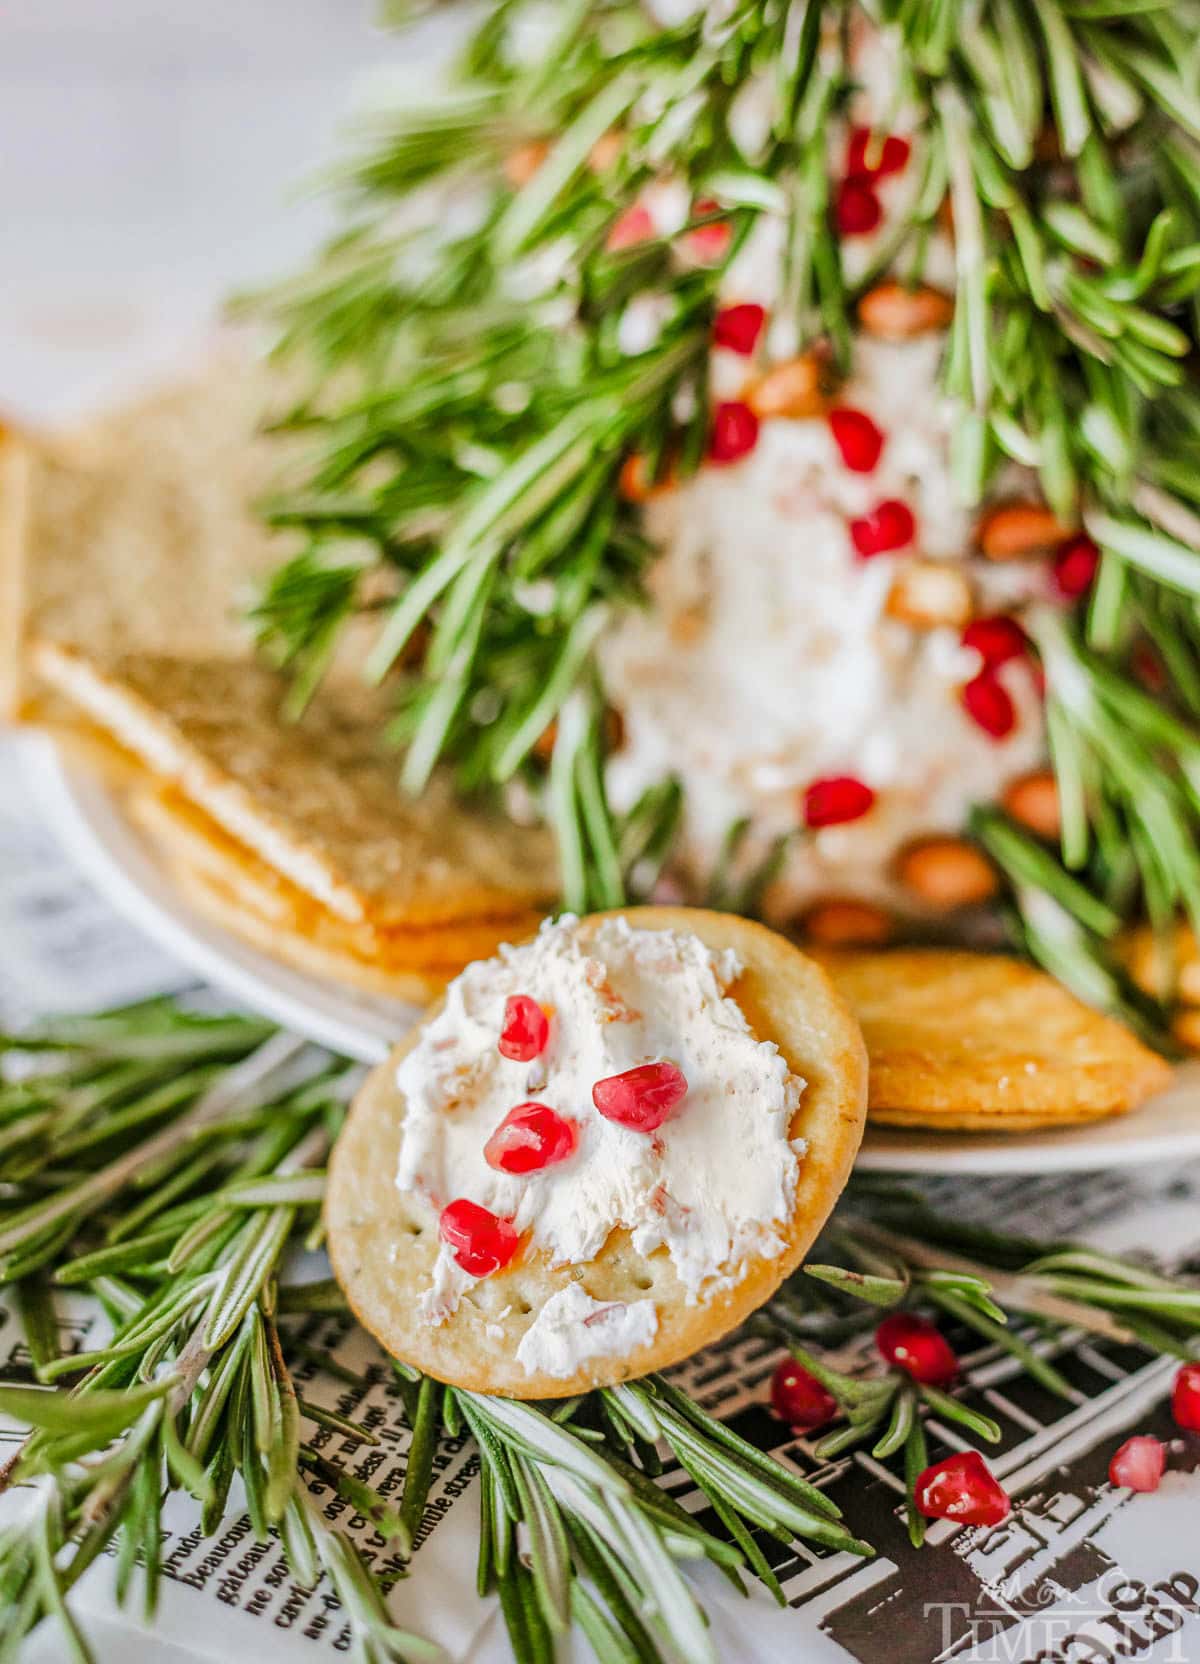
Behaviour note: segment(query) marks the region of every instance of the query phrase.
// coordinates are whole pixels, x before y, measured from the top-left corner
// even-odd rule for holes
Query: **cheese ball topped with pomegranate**
[[[988,899],[996,884],[986,858],[962,837],[973,806],[1002,799],[1040,833],[1057,813],[1046,755],[1040,672],[1027,627],[1038,611],[1075,602],[1095,573],[1095,547],[1046,510],[1027,471],[1011,466],[983,510],[967,506],[954,478],[956,407],[941,389],[954,308],[955,250],[948,224],[931,241],[920,286],[884,280],[865,289],[844,377],[819,353],[798,354],[783,293],[785,217],[763,212],[724,276],[708,372],[714,407],[708,454],[698,472],[678,482],[664,469],[652,482],[627,468],[626,491],[644,502],[644,525],[657,552],[648,576],[651,606],[626,615],[601,646],[606,692],[621,718],[623,743],[609,762],[609,788],[619,809],[671,773],[683,784],[683,826],[673,880],[683,894],[702,892],[735,823],[749,822],[740,858],[751,867],[781,839],[789,840],[763,904],[773,923],[805,920],[830,939],[880,939],[895,914],[950,911]],[[870,273],[908,216],[922,175],[918,139],[896,97],[884,37],[864,30],[857,44],[859,89],[830,139],[833,215],[848,276]],[[670,181],[649,187],[614,236],[667,235],[689,210]],[[719,260],[729,248],[721,220],[681,238],[680,260]],[[631,300],[621,323],[629,352],[639,350],[655,329],[655,296]]]

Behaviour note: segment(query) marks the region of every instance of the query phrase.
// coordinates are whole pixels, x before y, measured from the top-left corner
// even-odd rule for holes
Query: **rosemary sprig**
[[[366,1664],[431,1657],[428,1645],[392,1626],[376,1575],[401,1576],[423,1518],[440,1432],[474,1434],[481,1456],[479,1589],[498,1593],[517,1660],[543,1664],[570,1623],[578,1623],[601,1659],[655,1663],[713,1656],[702,1611],[683,1569],[706,1559],[738,1585],[745,1571],[783,1597],[757,1533],[868,1554],[821,1491],[705,1413],[672,1381],[657,1376],[555,1405],[529,1405],[444,1387],[396,1364],[411,1433],[405,1489],[396,1507],[304,1439],[306,1419],[361,1444],[375,1435],[298,1394],[288,1361],[330,1363],[288,1332],[292,1314],[346,1309],[332,1283],[280,1284],[283,1256],[313,1233],[324,1160],[357,1072],[313,1048],[244,1018],[198,1018],[164,1001],[9,1041],[41,1064],[0,1085],[0,1126],[24,1126],[21,1172],[4,1183],[5,1279],[15,1284],[35,1378],[0,1384],[0,1410],[34,1429],[0,1483],[29,1485],[28,1517],[0,1532],[0,1660],[15,1659],[22,1640],[44,1617],[57,1621],[72,1658],[87,1660],[87,1642],[71,1615],[70,1590],[99,1554],[114,1543],[118,1595],[130,1595],[140,1566],[143,1603],[152,1613],[160,1568],[160,1510],[165,1490],[191,1492],[206,1530],[217,1528],[237,1477],[256,1533],[278,1532],[296,1582],[310,1587],[324,1570],[344,1609],[355,1655]],[[846,1411],[825,1452],[871,1441],[877,1458],[904,1460],[915,1539],[922,1528],[910,1491],[925,1462],[924,1421],[931,1414],[986,1442],[993,1427],[956,1396],[896,1376],[862,1379],[832,1369],[819,1351],[863,1326],[856,1309],[909,1303],[942,1311],[1010,1352],[1051,1390],[1072,1397],[1070,1385],[1008,1315],[1048,1330],[1080,1329],[1190,1357],[1200,1325],[1200,1293],[1189,1285],[1070,1244],[1043,1245],[946,1220],[911,1198],[863,1185],[827,1236],[846,1268],[814,1263],[755,1321],[788,1340]],[[60,1355],[52,1296],[65,1285],[90,1291],[109,1318],[112,1333],[89,1353]],[[309,1479],[330,1488],[373,1524],[389,1547],[375,1575],[309,1498]],[[655,1482],[669,1454],[706,1498],[723,1531],[707,1531]],[[88,1093],[90,1138],[80,1142],[79,1094]]]
[[[1080,1331],[1119,1344],[1141,1344],[1160,1354],[1191,1360],[1200,1346],[1200,1288],[1149,1267],[1071,1243],[1047,1244],[966,1224],[934,1213],[916,1197],[889,1197],[886,1192],[836,1218],[826,1237],[848,1266],[809,1264],[804,1275],[850,1300],[890,1309],[931,1308],[977,1334],[982,1342],[1007,1352],[1051,1393],[1074,1402],[1078,1392],[1027,1333],[1031,1322],[1042,1337]],[[795,1288],[769,1307],[767,1315],[800,1363],[826,1388],[838,1405],[841,1423],[817,1442],[814,1453],[823,1460],[867,1443],[875,1461],[899,1457],[905,1481],[908,1528],[915,1547],[924,1540],[925,1523],[915,1504],[914,1486],[927,1464],[924,1423],[930,1416],[956,1424],[982,1444],[997,1442],[1002,1432],[994,1420],[959,1400],[953,1391],[922,1384],[897,1368],[866,1376],[843,1373],[812,1347],[821,1325],[812,1325],[801,1342],[794,1312],[804,1296]]]
[[[439,1387],[398,1365],[407,1389],[414,1452],[431,1451],[441,1428],[472,1431],[481,1452],[479,1591],[498,1592],[518,1664],[553,1656],[555,1640],[577,1619],[602,1659],[635,1658],[658,1664],[677,1658],[712,1659],[701,1608],[676,1563],[708,1558],[741,1589],[740,1570],[747,1569],[783,1600],[776,1578],[750,1532],[757,1527],[788,1543],[798,1536],[859,1555],[873,1552],[842,1525],[837,1509],[818,1490],[714,1420],[666,1380],[656,1377],[550,1408]],[[704,1529],[657,1484],[659,1444],[669,1449],[710,1502],[729,1535],[720,1539]],[[431,1480],[430,1463],[410,1455],[400,1515],[414,1531],[421,1517]],[[518,1556],[515,1545],[518,1526],[529,1535],[529,1553]]]
[[[20,1037],[13,1046],[49,1054],[68,1047],[64,1063],[0,1087],[5,1126],[18,1135],[21,1163],[6,1171],[3,1278],[18,1282],[38,1384],[0,1384],[0,1410],[34,1429],[0,1482],[32,1485],[29,1515],[0,1534],[0,1586],[5,1592],[0,1658],[8,1659],[44,1616],[58,1618],[73,1658],[91,1658],[66,1599],[78,1578],[115,1538],[117,1598],[125,1600],[141,1564],[145,1612],[154,1612],[160,1564],[160,1513],[164,1489],[184,1489],[196,1497],[206,1531],[218,1527],[234,1478],[241,1479],[255,1532],[279,1531],[294,1577],[311,1587],[324,1568],[345,1610],[356,1656],[366,1664],[414,1664],[437,1651],[392,1627],[380,1594],[348,1538],[328,1528],[309,1496],[304,1469],[370,1507],[404,1547],[403,1528],[365,1486],[301,1446],[301,1420],[329,1418],[296,1394],[277,1326],[276,1282],[282,1256],[322,1201],[322,1164],[355,1072],[252,1019],[195,1017],[165,1001]],[[91,1352],[59,1355],[49,1287],[32,1267],[93,1292],[113,1320],[109,1340]],[[364,1435],[337,1418],[342,1435]]]
[[[1186,1359],[1195,1356],[1200,1328],[1200,1289],[1189,1282],[1162,1274],[1152,1268],[1068,1242],[1047,1244],[975,1227],[935,1213],[915,1200],[884,1201],[874,1204],[872,1219],[860,1222],[856,1215],[834,1239],[846,1256],[882,1256],[905,1268],[905,1275],[926,1300],[1028,1362],[1017,1338],[996,1334],[997,1306],[1005,1313],[1026,1316],[1053,1329],[1076,1329],[1122,1343],[1140,1342],[1160,1352]],[[977,1282],[987,1286],[986,1303],[969,1292]],[[1051,1390],[1063,1391],[1061,1376],[1055,1386]]]
[[[499,1588],[518,1660],[531,1659],[577,1616],[602,1658],[633,1657],[714,1659],[701,1610],[676,1563],[707,1557],[742,1587],[736,1573],[745,1565],[782,1599],[773,1574],[746,1526],[759,1527],[788,1542],[798,1535],[857,1554],[872,1552],[842,1525],[836,1509],[822,1494],[711,1418],[665,1380],[657,1378],[597,1394],[548,1418],[535,1407],[456,1392],[456,1406],[483,1450],[480,1588]],[[655,1449],[664,1442],[712,1503],[731,1537],[720,1540],[702,1528],[652,1480],[659,1470]],[[512,1556],[512,1532],[519,1522],[529,1530],[532,1548],[528,1569]],[[518,1637],[517,1613],[528,1629],[527,1651]],[[592,1584],[579,1602],[580,1578]]]
[[[303,1441],[305,1419],[361,1442],[375,1437],[296,1393],[287,1359],[306,1356],[279,1322],[295,1311],[345,1309],[341,1293],[325,1283],[277,1286],[286,1249],[308,1233],[323,1194],[323,1161],[357,1072],[311,1047],[247,1020],[194,1018],[167,1002],[20,1037],[13,1046],[45,1059],[43,1069],[4,1086],[5,1125],[18,1131],[24,1158],[0,1216],[6,1275],[17,1283],[38,1383],[0,1384],[0,1410],[35,1427],[7,1479],[37,1486],[33,1528],[0,1536],[0,1586],[13,1593],[4,1644],[13,1646],[47,1615],[59,1618],[77,1656],[88,1656],[66,1599],[78,1576],[116,1538],[118,1596],[126,1599],[141,1564],[146,1612],[153,1612],[158,1572],[159,1511],[164,1487],[191,1491],[207,1531],[219,1525],[234,1478],[241,1480],[255,1533],[279,1532],[295,1579],[308,1587],[325,1568],[345,1608],[363,1661],[425,1657],[420,1642],[392,1630],[377,1588],[347,1538],[328,1532],[309,1499],[306,1473],[346,1497],[387,1536],[397,1569],[418,1535],[442,1428],[471,1430],[482,1452],[480,1588],[499,1593],[518,1659],[546,1658],[556,1635],[577,1620],[603,1656],[665,1661],[710,1655],[704,1616],[680,1566],[705,1557],[736,1581],[743,1566],[778,1590],[753,1529],[866,1553],[819,1492],[712,1420],[666,1381],[648,1381],[547,1411],[445,1388],[397,1365],[412,1433],[402,1503],[395,1509]],[[91,1352],[59,1355],[52,1300],[55,1285],[92,1291],[112,1318],[112,1334]],[[709,1498],[730,1539],[707,1533],[654,1483],[662,1440]],[[529,1559],[515,1551],[518,1526],[531,1541]],[[88,1137],[78,1137],[86,1103]]]
[[[378,121],[343,181],[368,218],[313,271],[271,297],[284,351],[312,357],[319,382],[333,369],[348,376],[349,398],[331,402],[317,389],[287,420],[313,429],[320,454],[305,489],[269,509],[275,521],[305,530],[311,543],[271,584],[256,613],[264,645],[310,691],[330,659],[341,625],[357,611],[382,609],[367,671],[380,680],[420,638],[419,658],[402,684],[394,735],[406,745],[405,786],[418,792],[441,756],[456,760],[465,787],[501,786],[521,772],[538,784],[536,746],[556,718],[559,727],[546,804],[562,848],[565,898],[572,907],[613,905],[648,874],[623,848],[641,841],[660,866],[678,808],[664,797],[650,826],[648,801],[621,827],[605,800],[603,698],[592,667],[594,642],[615,608],[635,600],[650,551],[617,487],[622,462],[636,449],[648,467],[695,468],[708,424],[704,372],[718,284],[748,231],[763,189],[727,138],[725,118],[734,92],[766,54],[783,55],[787,8],[741,5],[728,28],[657,30],[637,7],[578,7],[535,65],[517,67],[506,58],[506,26],[516,7],[497,7],[466,49],[461,83],[424,108]],[[733,196],[732,237],[722,258],[677,271],[668,239],[611,247],[607,237],[623,206],[669,164],[695,184],[694,226],[712,222],[701,189],[709,176]],[[371,221],[433,180],[452,180],[479,195],[477,223],[447,232],[440,211],[394,235]],[[658,341],[632,358],[617,342],[617,318],[628,301],[647,291],[671,295]],[[523,141],[555,140],[534,181],[515,193],[504,181],[505,160]],[[816,57],[809,51],[784,78],[789,102],[799,112]],[[607,169],[598,168],[597,147],[619,126],[625,141]],[[796,145],[792,136],[773,145],[768,173],[782,167]],[[804,109],[805,143],[818,142],[820,111]]]
[[[352,227],[315,266],[269,298],[283,353],[311,367],[313,389],[285,419],[312,432],[315,459],[305,484],[269,513],[306,534],[308,548],[270,583],[256,614],[263,642],[306,698],[331,660],[344,622],[363,614],[377,623],[368,671],[378,680],[402,663],[394,737],[406,746],[405,785],[418,791],[440,757],[454,762],[468,790],[521,778],[545,795],[572,908],[609,904],[638,881],[604,791],[604,691],[593,658],[597,631],[637,598],[650,551],[618,486],[622,465],[636,451],[647,475],[694,468],[706,443],[709,326],[724,270],[764,214],[781,220],[781,306],[800,347],[819,346],[834,373],[848,361],[856,299],[883,276],[920,283],[936,218],[948,194],[955,226],[956,313],[944,361],[944,385],[960,407],[952,462],[964,497],[977,501],[1012,461],[1036,472],[1046,499],[1065,520],[1082,521],[1104,553],[1098,582],[1086,607],[1040,620],[1034,632],[1046,673],[1049,740],[1064,812],[1058,858],[989,814],[976,829],[1013,886],[1019,941],[1081,994],[1161,1036],[1164,1012],[1129,989],[1110,949],[1116,924],[1143,912],[1165,931],[1179,909],[1200,924],[1200,629],[1200,395],[1186,369],[1200,330],[1200,109],[1193,67],[1200,6],[983,0],[967,9],[886,0],[871,16],[895,37],[899,98],[916,113],[913,212],[869,271],[851,282],[830,217],[828,131],[854,89],[855,0],[740,0],[663,28],[637,0],[579,0],[543,38],[533,62],[519,51],[520,0],[490,4],[442,94],[374,117],[340,178]],[[623,247],[609,234],[650,182],[669,176],[690,197],[693,227],[722,215],[733,235],[714,265],[678,260],[660,237]],[[620,350],[619,321],[628,301],[646,293],[666,299],[660,335],[632,357]],[[753,138],[732,113],[773,81],[770,122]],[[536,747],[556,716],[561,730],[548,780]],[[1148,649],[1163,684],[1148,694],[1137,678]],[[657,827],[660,862],[673,816]]]

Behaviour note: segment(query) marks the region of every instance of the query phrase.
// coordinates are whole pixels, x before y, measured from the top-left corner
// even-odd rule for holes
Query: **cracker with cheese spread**
[[[862,1137],[867,1064],[857,1026],[819,966],[773,932],[740,918],[691,909],[640,908],[547,924],[534,939],[466,969],[443,1001],[372,1076],[356,1100],[333,1155],[327,1206],[329,1245],[336,1273],[356,1314],[390,1352],[438,1378],[472,1389],[532,1398],[572,1394],[667,1366],[721,1336],[761,1304],[800,1262],[839,1195]]]

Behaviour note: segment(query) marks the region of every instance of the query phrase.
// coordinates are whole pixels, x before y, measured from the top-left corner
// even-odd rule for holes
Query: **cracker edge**
[[[589,1359],[573,1377],[529,1376],[516,1361],[516,1335],[506,1373],[483,1370],[450,1382],[466,1389],[528,1399],[566,1397],[671,1366],[717,1340],[747,1318],[797,1268],[829,1216],[849,1176],[866,1124],[867,1058],[857,1022],[820,965],[765,927],[741,918],[698,909],[647,906],[588,916],[585,929],[611,917],[626,917],[634,928],[691,930],[713,949],[735,948],[752,983],[743,993],[752,1009],[770,1022],[751,1023],[760,1039],[773,1040],[807,1084],[789,1135],[808,1138],[809,1149],[801,1162],[794,1209],[781,1255],[759,1259],[735,1286],[693,1306],[681,1305],[661,1319],[654,1342],[625,1356]],[[390,1253],[410,1240],[399,1223],[394,1182],[402,1125],[394,1082],[395,1065],[419,1038],[419,1024],[371,1076],[355,1100],[332,1155],[325,1212],[330,1256],[337,1277],[358,1320],[390,1352],[440,1380],[436,1343],[426,1351],[421,1342],[439,1330],[417,1323],[415,1337],[395,1325],[396,1298],[389,1278]],[[823,1049],[804,1058],[799,1050],[824,1039]],[[799,1002],[800,1018],[790,1016],[792,998]],[[563,1269],[561,1286],[568,1285],[570,1269]]]
[[[172,878],[185,902],[202,920],[215,925],[288,968],[331,985],[391,999],[421,1008],[439,995],[458,972],[451,964],[389,970],[317,942],[249,911],[211,879],[181,862],[169,868]]]
[[[268,927],[329,957],[330,966],[341,963],[379,973],[382,978],[409,972],[434,976],[437,991],[473,958],[493,954],[501,943],[535,931],[543,915],[536,909],[511,917],[467,919],[408,928],[349,925],[269,867],[252,851],[236,843],[217,823],[177,793],[167,802],[167,791],[151,782],[134,789],[126,798],[129,816],[149,839],[162,861],[181,883],[190,877],[199,891],[211,891],[224,914],[235,906],[257,926]],[[362,940],[354,941],[355,931],[362,931]]]
[[[943,1131],[1025,1132],[1068,1128],[1131,1113],[1170,1084],[1173,1072],[1169,1063],[1111,1015],[1086,1004],[1045,971],[1011,955],[973,954],[967,949],[887,948],[878,950],[821,950],[816,956],[838,987],[838,966],[928,961],[990,960],[1020,970],[1032,985],[1044,983],[1085,1012],[1096,1030],[1115,1037],[1109,1057],[1103,1064],[1081,1061],[1068,1067],[1025,1076],[1016,1050],[1006,1062],[997,1057],[983,1064],[947,1063],[933,1047],[894,1050],[881,1058],[870,1054],[869,1123],[874,1125]],[[1068,1101],[1052,1088],[1055,1081],[1069,1079],[1074,1084]]]
[[[39,677],[75,703],[161,778],[173,783],[233,836],[339,916],[356,923],[366,916],[361,900],[315,853],[300,846],[272,817],[263,813],[250,792],[198,753],[167,716],[79,650],[49,638],[36,637],[31,644],[30,660]]]
[[[350,923],[409,923],[431,927],[453,925],[459,918],[477,916],[523,920],[538,907],[532,895],[515,895],[473,877],[458,893],[476,894],[476,904],[413,917],[389,912],[372,915],[371,900],[323,853],[305,840],[287,820],[261,805],[253,789],[207,758],[179,727],[174,718],[82,650],[46,637],[37,637],[31,642],[30,661],[37,674],[56,691],[64,695],[164,782],[172,784],[234,839],[334,914]]]

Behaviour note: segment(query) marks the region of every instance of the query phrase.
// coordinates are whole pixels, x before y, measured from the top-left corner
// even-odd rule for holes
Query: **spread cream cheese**
[[[662,552],[649,575],[652,606],[627,615],[601,647],[606,692],[623,719],[624,744],[609,762],[609,789],[618,808],[627,808],[645,786],[676,772],[684,785],[683,858],[697,879],[710,871],[731,821],[749,815],[759,848],[798,825],[798,796],[813,779],[845,773],[863,779],[878,795],[870,815],[796,842],[773,898],[782,913],[835,893],[896,900],[886,874],[897,851],[916,835],[960,832],[974,803],[995,799],[1004,782],[1041,764],[1046,748],[1040,701],[1028,663],[1012,662],[998,672],[1018,711],[1014,732],[999,744],[974,724],[961,703],[961,689],[981,668],[978,654],[961,646],[957,627],[917,628],[887,615],[888,596],[909,555],[855,556],[847,523],[884,498],[903,498],[916,515],[922,557],[959,565],[971,540],[971,517],[956,500],[948,461],[951,412],[936,386],[939,337],[899,346],[861,339],[841,403],[871,413],[887,436],[878,466],[868,475],[846,469],[825,419],[765,421],[755,449],[735,467],[709,467],[648,508],[648,531]],[[973,561],[971,577],[983,610],[1009,610],[1039,574]]]
[[[653,1300],[644,1299],[628,1303],[597,1301],[577,1284],[571,1284],[549,1298],[518,1345],[516,1356],[528,1374],[567,1378],[575,1374],[581,1362],[595,1356],[626,1356],[653,1340],[659,1324]]]
[[[785,1246],[782,1229],[791,1215],[803,1144],[788,1137],[804,1086],[772,1042],[759,1040],[728,990],[742,969],[733,952],[713,952],[692,932],[637,930],[621,917],[601,922],[583,945],[575,918],[545,924],[535,940],[471,965],[449,986],[444,1007],[396,1069],[407,1112],[396,1184],[437,1210],[462,1197],[508,1219],[555,1266],[587,1264],[615,1229],[625,1227],[641,1255],[666,1249],[690,1302],[737,1281],[747,1259],[777,1256]],[[652,1337],[658,1320],[653,1301],[581,1303],[591,1298],[575,1287],[551,1299],[527,1333],[522,1361],[530,1368],[569,1375],[572,1360],[624,1352]],[[483,1147],[510,1110],[532,1099],[577,1122],[578,1142],[567,1160],[520,1176],[496,1171],[485,1160]],[[664,1123],[650,1134],[602,1117],[591,1100],[594,1084],[646,1063],[669,1060],[686,1076],[687,1094]],[[505,1058],[498,1048],[508,998],[522,993],[552,1012],[548,1044],[531,1063]],[[421,1309],[431,1322],[443,1322],[473,1285],[443,1242]]]

